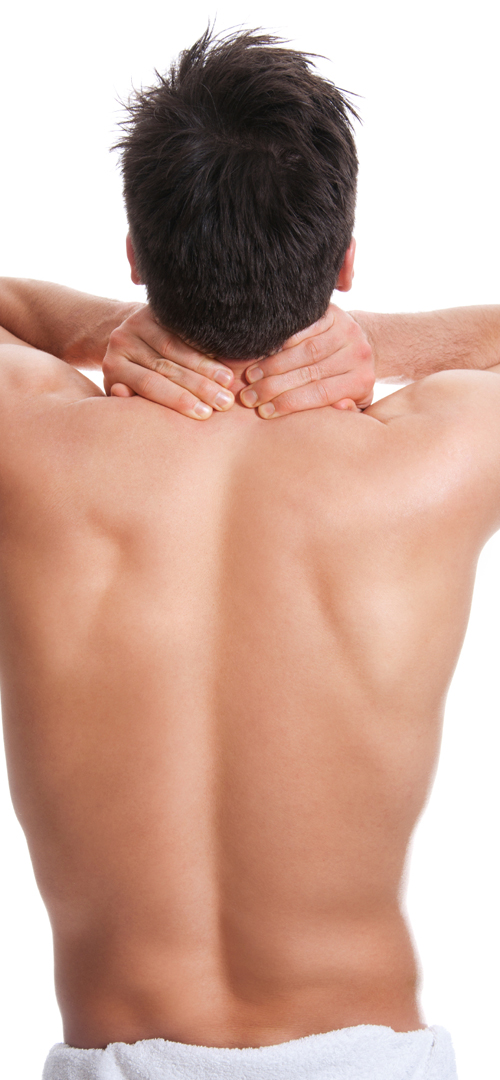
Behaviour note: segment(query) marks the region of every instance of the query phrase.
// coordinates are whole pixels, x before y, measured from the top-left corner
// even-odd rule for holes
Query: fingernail
[[[254,405],[258,398],[257,393],[253,390],[244,390],[241,394],[241,399],[244,404],[250,406]]]
[[[257,367],[255,368],[247,369],[246,374],[248,381],[252,383],[262,378],[263,378],[263,374],[262,370]]]
[[[216,396],[214,400],[215,405],[222,409],[226,407],[234,402],[234,398],[233,394],[227,391],[220,391]]]
[[[267,418],[271,416],[275,413],[275,409],[274,405],[270,402],[262,406],[259,410],[260,415],[265,418]]]
[[[201,418],[206,418],[211,415],[212,411],[210,406],[202,402],[198,402],[194,409],[194,413]]]
[[[214,374],[213,378],[217,383],[224,386],[228,386],[232,383],[233,379],[233,373],[227,370],[221,369]]]

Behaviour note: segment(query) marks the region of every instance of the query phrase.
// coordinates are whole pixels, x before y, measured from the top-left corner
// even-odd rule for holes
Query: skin
[[[245,381],[251,385],[240,387],[239,403],[255,409],[262,418],[267,419],[328,404],[340,409],[353,411],[367,407],[372,400],[375,375],[371,346],[355,320],[331,303],[324,316],[316,323],[291,337],[276,355],[245,364]],[[112,334],[103,363],[105,393],[128,397],[135,393],[198,419],[208,420],[214,408],[227,411],[235,401],[231,377],[220,371],[213,377],[227,388],[214,396],[210,393],[197,403],[184,396],[182,401],[173,399],[171,381],[181,382],[192,395],[197,385],[185,365],[195,368],[202,357],[173,334],[165,338],[164,329],[158,326],[149,309],[137,312]],[[356,242],[353,237],[344,257],[335,287],[337,291],[346,292],[352,288]],[[130,235],[125,241],[133,284],[142,284]]]
[[[0,281],[0,323],[11,335],[83,369],[102,367],[106,392],[119,396],[139,395],[199,421],[208,419],[214,411],[227,411],[235,402],[231,387],[234,378],[230,363],[204,356],[159,324],[148,305],[124,303],[91,296],[53,283],[2,277]],[[332,303],[322,318],[287,341],[280,352],[259,362],[259,368],[249,364],[246,377],[257,394],[256,409],[263,418],[269,410],[274,417],[329,404],[336,408],[364,408],[371,402],[375,375],[372,348],[358,322]],[[352,282],[355,241],[351,241],[336,287],[345,292]],[[133,280],[138,281],[133,253],[129,243]],[[252,403],[240,397],[240,402],[252,407]],[[254,382],[262,369],[261,382]]]
[[[157,1037],[213,1046],[260,1046],[356,1024],[385,1024],[402,1032],[420,1027],[415,959],[401,907],[401,883],[409,838],[428,793],[436,763],[445,695],[465,633],[478,551],[500,523],[500,380],[494,371],[446,371],[427,377],[361,412],[326,408],[295,413],[270,424],[238,400],[247,382],[244,364],[232,364],[235,405],[202,424],[141,397],[105,396],[80,373],[55,357],[11,342],[0,347],[0,508],[0,657],[6,749],[13,798],[54,931],[57,991],[67,1043],[84,1048]]]

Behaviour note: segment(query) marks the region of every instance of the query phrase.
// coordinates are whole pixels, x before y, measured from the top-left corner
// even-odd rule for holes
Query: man
[[[137,310],[111,339],[105,373],[109,397],[57,357],[12,342],[12,337],[48,348],[76,364],[102,355],[112,326],[122,322],[123,307],[8,282],[0,397],[2,532],[2,701],[12,794],[54,930],[56,980],[66,1043],[50,1053],[45,1078],[129,1077],[418,1078],[448,1080],[456,1075],[448,1035],[425,1027],[418,1008],[416,966],[400,903],[400,883],[409,837],[425,800],[437,755],[444,698],[465,631],[477,554],[500,522],[499,314],[496,308],[421,320],[438,348],[411,356],[412,323],[357,316],[373,341],[377,374],[421,380],[359,413],[370,390],[368,350],[355,324],[327,306],[332,285],[348,288],[352,277],[355,156],[345,100],[294,52],[246,34],[216,43],[205,37],[158,86],[138,98],[124,153],[133,276],[145,280],[155,316],[181,337],[217,359],[204,360]],[[321,385],[322,400],[348,408],[310,408],[293,398]],[[460,319],[476,349],[457,357],[451,343]],[[234,401],[216,402],[218,372],[230,368]],[[256,358],[278,351],[258,364],[257,401],[241,404]],[[208,398],[213,411],[207,423],[191,423],[196,401]],[[271,399],[279,422],[265,423],[255,410]],[[330,389],[302,361],[313,353]],[[163,395],[187,416],[145,398]],[[456,362],[493,371],[444,371]],[[294,271],[281,289],[294,250]]]

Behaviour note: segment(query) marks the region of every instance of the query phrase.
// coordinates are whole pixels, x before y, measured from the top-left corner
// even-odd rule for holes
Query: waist
[[[114,1042],[128,1043],[156,1038],[189,1044],[231,1048],[267,1046],[331,1030],[364,1024],[389,1026],[396,1031],[414,1030],[422,1026],[417,1004],[417,972],[410,937],[399,911],[382,920],[366,918],[313,927],[305,918],[303,926],[280,926],[273,943],[266,926],[261,936],[257,929],[252,943],[247,934],[220,933],[216,942],[194,933],[190,941],[174,931],[151,936],[134,928],[114,934],[109,925],[75,940],[55,934],[56,982],[66,1042],[73,1046],[99,1048]]]

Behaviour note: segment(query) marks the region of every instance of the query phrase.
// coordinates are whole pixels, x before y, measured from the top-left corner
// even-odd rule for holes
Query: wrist
[[[88,312],[83,323],[80,319],[75,322],[73,332],[67,337],[61,358],[67,362],[76,366],[85,366],[100,367],[104,358],[111,333],[128,317],[144,307],[143,303],[123,302],[103,299],[99,301],[99,311],[95,311],[94,318]]]

